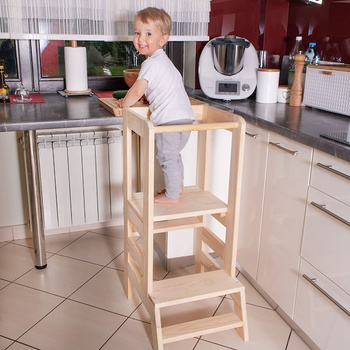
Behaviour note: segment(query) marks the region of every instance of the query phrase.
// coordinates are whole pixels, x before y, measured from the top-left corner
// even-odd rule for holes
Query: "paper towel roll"
[[[280,69],[267,69],[261,68],[263,69],[258,69],[257,84],[256,98],[256,102],[263,103],[277,103],[279,81]]]
[[[82,93],[89,92],[88,86],[87,71],[87,66],[86,47],[64,47],[65,70],[66,82],[66,87],[65,91],[68,93]]]

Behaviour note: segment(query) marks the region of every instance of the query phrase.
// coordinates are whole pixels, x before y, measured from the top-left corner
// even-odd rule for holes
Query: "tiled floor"
[[[116,350],[151,350],[149,316],[137,296],[132,300],[127,300],[122,288],[123,274],[123,241],[121,228],[108,228],[96,230],[50,236],[46,238],[48,266],[45,270],[35,270],[34,265],[32,240],[19,240],[12,242],[0,242],[0,349],[19,350],[39,349],[48,350],[87,350],[91,349]],[[250,340],[246,343],[232,330],[170,344],[165,346],[165,350],[222,350],[227,349],[248,350],[305,350],[309,349],[301,340],[245,279],[241,274],[237,276],[246,287],[249,332]],[[218,312],[231,305],[228,298],[217,298],[194,306],[193,313],[203,313],[203,304],[207,313]],[[168,274],[156,260],[155,278],[161,279]],[[179,307],[164,317],[177,317]],[[177,271],[172,274],[182,273],[184,271]]]

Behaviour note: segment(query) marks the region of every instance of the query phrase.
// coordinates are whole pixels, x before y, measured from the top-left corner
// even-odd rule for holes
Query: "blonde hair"
[[[140,19],[142,23],[147,23],[150,21],[154,22],[161,30],[162,34],[166,34],[170,35],[170,34],[172,27],[172,22],[171,18],[168,13],[164,10],[153,7],[148,7],[146,8],[141,10],[137,12],[134,18],[134,21],[137,17],[138,18]]]

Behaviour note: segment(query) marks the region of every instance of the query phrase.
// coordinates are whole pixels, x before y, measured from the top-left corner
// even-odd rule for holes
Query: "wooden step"
[[[222,201],[211,193],[207,191],[203,191],[194,186],[193,188],[184,192],[181,196],[181,203],[176,205],[154,204],[154,222],[178,219],[211,214],[219,214],[224,216],[227,211],[227,205]],[[133,196],[133,198],[130,203],[142,218],[143,208],[143,199],[142,194],[138,193]]]
[[[189,218],[184,218],[172,220],[160,221],[155,223],[154,226],[153,233],[157,233],[166,232],[174,230],[179,230],[186,229],[190,228],[203,227],[203,223],[199,218],[195,217],[191,217]]]
[[[169,326],[162,328],[163,344],[177,341],[198,336],[226,330],[241,327],[243,326],[243,322],[234,312],[229,314],[219,315],[183,323]]]
[[[154,282],[153,291],[149,294],[151,300],[154,304],[158,308],[206,299],[210,298],[244,291],[244,286],[234,277],[229,276],[224,270],[216,270],[218,271],[213,271],[188,275]]]

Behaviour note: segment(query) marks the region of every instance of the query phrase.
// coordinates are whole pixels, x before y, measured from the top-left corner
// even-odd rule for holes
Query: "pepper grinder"
[[[290,106],[300,106],[302,101],[302,77],[303,69],[305,62],[305,55],[303,54],[297,54],[294,59],[295,65],[295,72],[294,81],[291,90],[290,103],[289,101]]]

